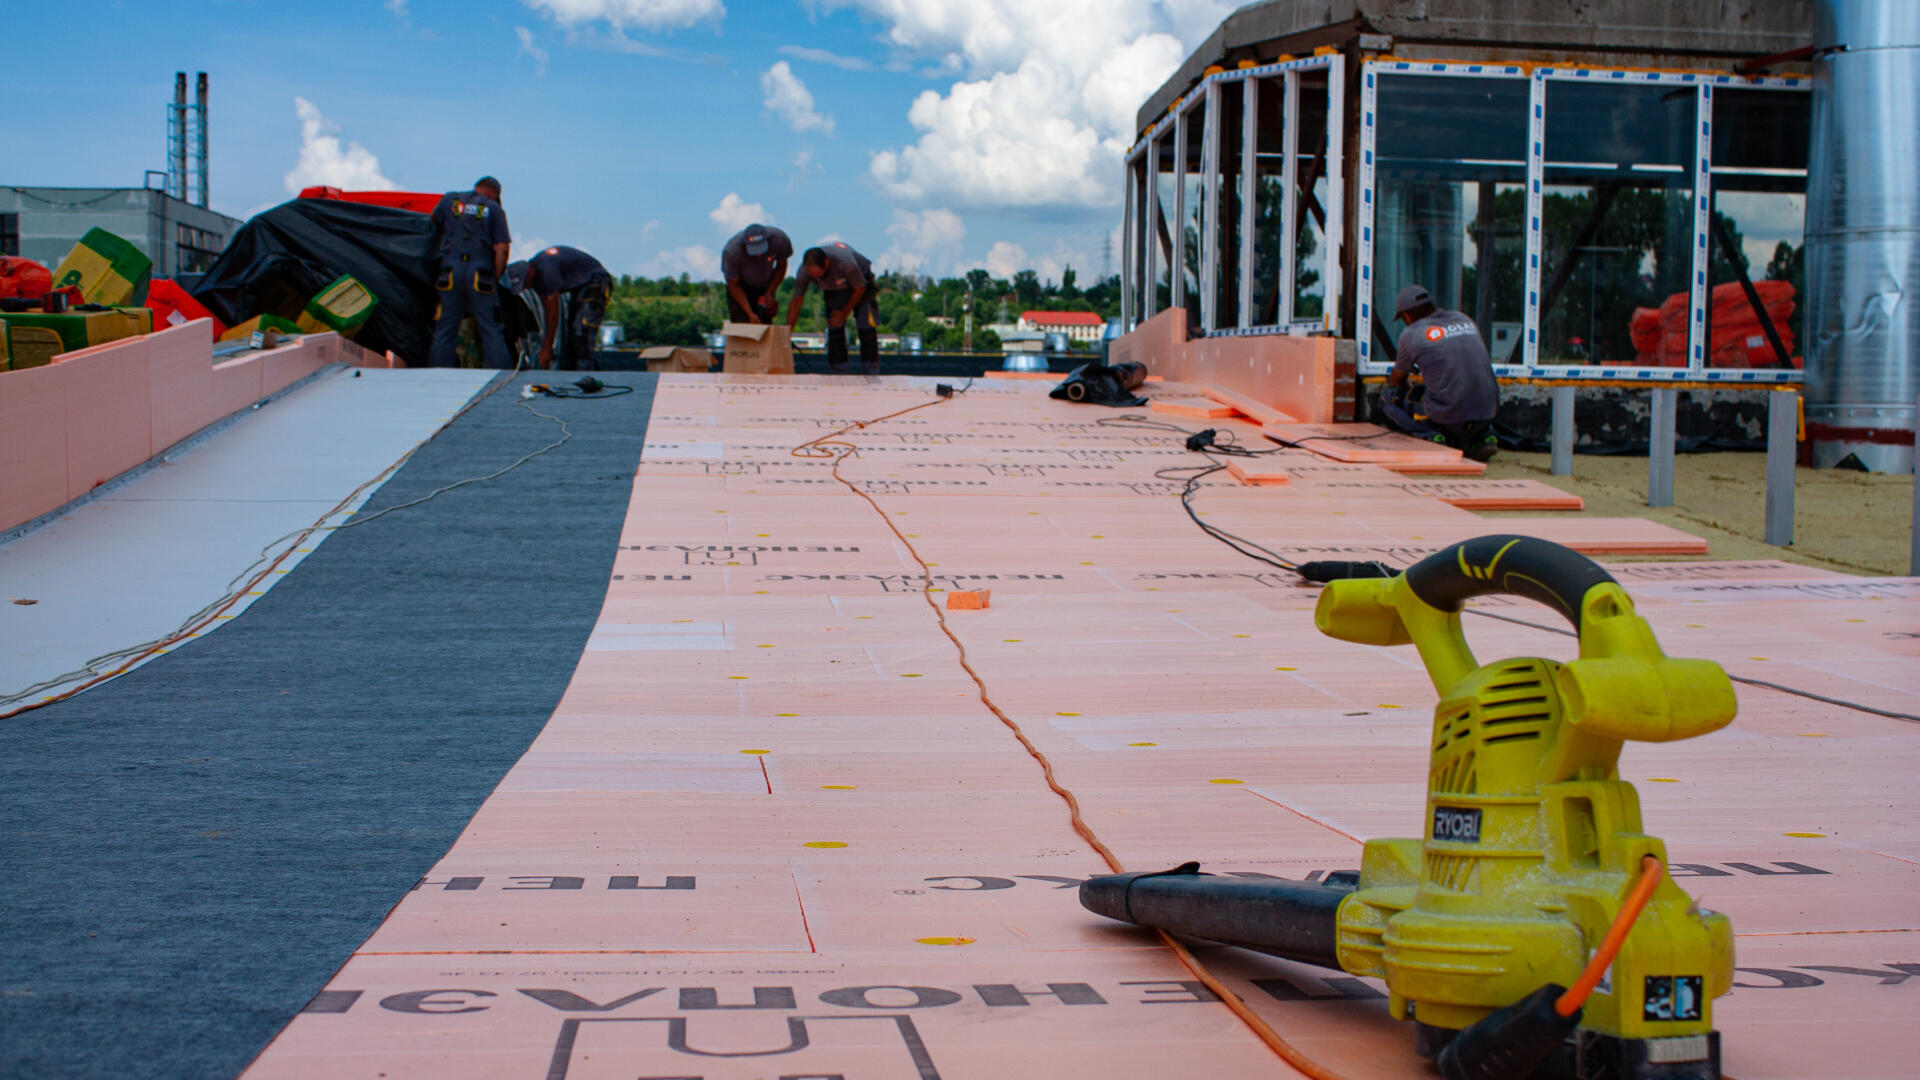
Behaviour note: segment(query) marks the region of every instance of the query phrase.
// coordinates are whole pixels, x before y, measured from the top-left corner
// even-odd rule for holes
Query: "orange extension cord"
[[[994,703],[982,678],[968,660],[965,646],[949,627],[943,608],[933,599],[931,570],[923,557],[872,497],[840,474],[841,463],[858,452],[858,445],[838,438],[848,432],[950,401],[952,397],[943,397],[865,421],[857,421],[791,449],[791,456],[812,459],[832,459],[832,477],[867,502],[919,565],[923,576],[922,596],[935,615],[941,630],[957,650],[959,663],[978,688],[979,700],[1008,728],[1041,769],[1048,787],[1067,804],[1072,827],[1102,858],[1113,873],[1126,872],[1120,860],[1083,819],[1079,802],[1073,792],[1059,783],[1049,758],[1033,744],[1019,724]],[[1316,1063],[1291,1044],[1200,963],[1187,948],[1167,932],[1156,928],[1155,932],[1198,981],[1216,995],[1260,1039],[1284,1061],[1313,1080],[1348,1080],[1344,1076]]]
[[[1632,887],[1594,955],[1575,983],[1555,1001],[1555,1012],[1562,1017],[1569,1017],[1579,1010],[1597,986],[1616,956],[1637,919],[1648,903],[1664,874],[1663,864],[1658,857],[1650,854],[1642,858],[1642,873]]]

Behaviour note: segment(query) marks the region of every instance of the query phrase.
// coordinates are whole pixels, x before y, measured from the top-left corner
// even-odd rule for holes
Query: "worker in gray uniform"
[[[866,375],[879,375],[876,282],[869,260],[845,243],[838,240],[824,246],[808,249],[804,254],[788,309],[787,324],[790,330],[797,325],[801,305],[808,288],[816,284],[822,289],[827,325],[827,356],[830,373],[850,374],[845,324],[851,319],[859,335],[862,368]]]
[[[567,296],[566,326],[559,362],[559,370],[598,370],[593,354],[611,291],[612,276],[596,258],[581,250],[565,245],[545,248],[528,261],[522,289],[534,292],[540,297],[544,315],[538,362],[542,368],[554,367],[554,342],[560,318],[560,297]]]
[[[1397,343],[1396,360],[1381,399],[1381,408],[1393,426],[1410,435],[1461,449],[1471,460],[1487,462],[1498,449],[1490,426],[1499,405],[1499,389],[1488,350],[1474,321],[1462,312],[1437,307],[1426,288],[1411,284],[1398,292],[1395,316],[1406,325]],[[1410,379],[1417,372],[1425,392],[1417,398],[1409,393]]]
[[[514,366],[503,332],[498,311],[497,287],[508,261],[510,235],[501,199],[501,183],[492,177],[482,177],[468,192],[447,192],[430,215],[441,265],[435,284],[439,299],[428,365],[438,367],[458,366],[456,348],[461,324],[467,316],[474,318],[484,362],[488,368],[505,369]]]
[[[726,285],[729,321],[762,324],[771,324],[777,313],[777,290],[784,278],[793,249],[790,238],[780,229],[753,223],[728,240],[721,254],[722,275]]]

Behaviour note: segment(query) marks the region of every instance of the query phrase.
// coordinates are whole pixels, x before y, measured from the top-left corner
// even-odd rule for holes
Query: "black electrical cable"
[[[1231,439],[1234,433],[1213,431],[1193,432],[1181,426],[1137,414],[1098,418],[1098,426],[1164,431],[1188,436],[1188,448],[1208,456],[1210,466],[1174,466],[1155,471],[1156,478],[1168,480],[1185,479],[1185,486],[1181,494],[1182,507],[1201,530],[1246,557],[1297,573],[1304,573],[1303,567],[1256,543],[1201,520],[1191,501],[1201,479],[1227,468],[1214,454],[1253,458],[1276,450],[1250,451],[1232,442],[1223,445],[1217,441],[1222,434]],[[1909,714],[1822,695],[1786,685],[1728,673],[1733,682],[1769,689],[1882,717],[1920,723],[1920,715]],[[1573,631],[1473,608],[1464,608],[1469,613],[1564,636],[1578,637]],[[1325,436],[1330,440],[1356,440],[1378,436]],[[1373,564],[1383,571],[1398,573],[1400,569],[1382,564]],[[1191,473],[1183,477],[1168,474]]]

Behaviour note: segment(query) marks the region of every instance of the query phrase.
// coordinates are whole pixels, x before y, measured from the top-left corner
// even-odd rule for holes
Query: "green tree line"
[[[1023,310],[1090,311],[1109,319],[1119,314],[1120,284],[1117,275],[1082,288],[1076,270],[1067,266],[1058,282],[1042,281],[1035,270],[1022,270],[1009,279],[997,278],[984,269],[973,269],[962,276],[941,278],[891,271],[880,274],[877,288],[882,332],[921,335],[928,350],[957,350],[963,346],[965,316],[971,288],[975,350],[998,350],[998,335],[984,329],[989,322],[1014,322]],[[676,277],[621,277],[614,287],[605,319],[623,326],[627,341],[643,345],[702,345],[707,335],[720,329],[726,317],[726,291],[722,282],[694,280],[686,273]],[[826,328],[821,302],[809,295],[797,326],[801,332],[820,332]],[[779,288],[779,312],[783,319],[793,288],[791,276]],[[937,318],[953,320],[952,327],[932,321]]]

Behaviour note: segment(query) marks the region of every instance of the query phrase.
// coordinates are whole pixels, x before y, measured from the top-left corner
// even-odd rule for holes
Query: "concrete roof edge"
[[[1670,0],[1590,0],[1584,11],[1570,19],[1565,3],[1552,0],[1514,0],[1505,19],[1486,16],[1484,0],[1257,0],[1234,11],[1146,101],[1136,115],[1136,132],[1143,131],[1201,78],[1206,67],[1223,62],[1234,50],[1323,31],[1346,37],[1364,28],[1410,42],[1457,44],[1480,42],[1494,49],[1548,49],[1651,54],[1748,57],[1784,52],[1813,42],[1816,0],[1723,0],[1717,5],[1672,4]],[[1311,40],[1295,46],[1297,55],[1326,42]]]

